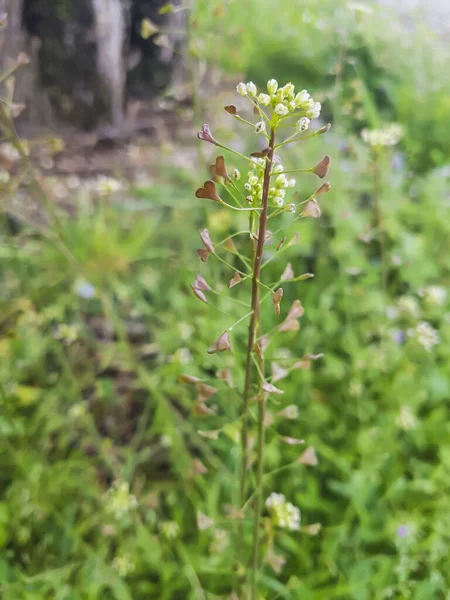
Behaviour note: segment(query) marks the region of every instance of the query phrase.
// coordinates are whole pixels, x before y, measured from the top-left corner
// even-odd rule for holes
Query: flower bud
[[[294,97],[294,93],[295,89],[294,85],[290,82],[286,84],[282,89],[284,96],[290,99]]]
[[[263,106],[268,106],[270,103],[270,97],[268,94],[260,93],[258,97],[258,102]]]
[[[214,254],[215,250],[210,237],[209,231],[206,229],[202,229],[200,232],[200,236],[202,241],[205,246],[205,247],[209,252]]]
[[[202,128],[201,129],[197,134],[197,136],[200,140],[208,142],[213,144],[216,145],[218,144],[216,140],[214,138],[211,132],[210,128],[208,124],[203,124]]]
[[[236,167],[233,172],[233,179],[238,180],[242,179],[241,178],[241,175],[239,170]]]
[[[270,95],[274,95],[277,91],[278,87],[278,83],[277,80],[273,79],[272,79],[268,81],[267,85],[267,89]]]
[[[300,133],[301,133],[307,130],[309,126],[310,120],[310,119],[306,117],[302,117],[297,121],[296,126],[296,130]]]
[[[285,174],[281,174],[277,176],[275,182],[276,187],[283,188],[289,187],[288,186],[288,180]]]
[[[266,131],[266,125],[264,121],[261,121],[255,124],[255,132],[256,134],[263,133]]]
[[[257,93],[257,89],[255,84],[252,82],[248,82],[246,85],[246,87],[248,95],[253,96],[251,97],[256,97]]]
[[[242,82],[236,86],[236,90],[240,95],[245,97],[248,93],[246,84]]]

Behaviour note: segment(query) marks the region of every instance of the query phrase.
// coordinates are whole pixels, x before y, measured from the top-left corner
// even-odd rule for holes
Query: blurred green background
[[[450,599],[450,297],[450,69],[448,36],[432,28],[418,11],[407,17],[377,5],[342,1],[198,0],[189,11],[189,48],[195,108],[180,115],[189,124],[182,140],[165,143],[133,181],[118,169],[111,179],[45,179],[42,183],[49,196],[42,213],[25,211],[21,179],[2,173],[4,189],[14,201],[2,215],[0,246],[0,591],[3,600],[187,600],[231,598],[234,565],[231,541],[237,521],[226,507],[236,501],[237,437],[245,328],[235,331],[236,356],[209,356],[205,350],[231,322],[223,313],[242,314],[223,292],[207,306],[196,300],[189,287],[198,272],[219,290],[231,275],[221,263],[198,262],[199,229],[206,226],[215,240],[240,229],[243,223],[220,207],[194,199],[194,190],[207,178],[208,150],[198,144],[194,132],[207,121],[217,138],[245,152],[256,142],[240,137],[243,129],[223,111],[223,106],[237,101],[235,83],[253,80],[260,88],[272,77],[308,90],[323,105],[322,120],[333,124],[330,133],[285,152],[284,162],[292,168],[314,165],[327,153],[332,157],[331,190],[321,204],[323,217],[289,227],[288,237],[299,231],[300,241],[266,269],[269,282],[277,279],[289,259],[296,274],[314,272],[314,279],[294,284],[286,291],[286,305],[299,297],[305,308],[300,331],[278,336],[272,352],[288,357],[324,352],[324,356],[282,382],[285,394],[269,405],[274,421],[267,434],[265,494],[282,493],[302,511],[301,532],[277,531],[260,576],[261,598],[303,600]],[[194,391],[176,380],[182,372],[202,377],[220,390],[208,403],[216,414],[196,414]],[[403,127],[398,144],[373,147],[362,138],[361,131],[382,129],[394,122]],[[317,466],[295,464],[303,448],[284,444],[281,435],[304,439],[317,452]],[[380,262],[379,233],[373,219],[379,205],[386,245],[386,265]],[[213,376],[218,368],[230,367],[234,382],[231,388]],[[295,420],[276,416],[290,404],[299,408]],[[304,195],[315,191],[307,174],[298,180]],[[270,305],[263,314],[265,323],[275,323]],[[244,287],[232,296],[243,301],[249,289]],[[246,168],[229,158],[228,166]]]

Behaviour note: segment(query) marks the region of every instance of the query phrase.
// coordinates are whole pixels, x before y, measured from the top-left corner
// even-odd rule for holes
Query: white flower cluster
[[[288,83],[282,87],[278,87],[278,82],[274,79],[270,79],[267,84],[267,89],[268,93],[258,93],[256,85],[252,82],[244,83],[242,82],[237,85],[237,91],[241,96],[248,97],[263,107],[271,107],[276,115],[280,117],[285,117],[291,115],[296,115],[302,118],[297,122],[297,131],[304,131],[308,128],[310,119],[319,117],[321,109],[321,103],[315,101],[306,90],[296,93],[293,83]]]
[[[433,286],[423,287],[419,289],[419,295],[424,298],[425,302],[429,304],[441,307],[445,305],[447,298],[447,290],[443,287],[432,285]]]
[[[121,555],[116,557],[115,557],[112,563],[112,568],[118,573],[120,577],[125,577],[131,573],[135,570],[135,566],[128,552]]]
[[[244,186],[247,194],[245,199],[251,204],[259,205],[261,202],[263,186],[264,171],[266,164],[266,160],[262,158],[252,160],[253,166],[252,170],[248,172],[248,179]],[[272,170],[271,185],[269,189],[269,201],[280,207],[284,206],[286,190],[295,186],[296,180],[288,177],[283,173],[284,169],[282,163],[276,163]]]
[[[408,330],[408,335],[415,338],[418,342],[428,352],[430,352],[433,346],[439,344],[440,340],[438,332],[427,322],[422,322],[417,325],[416,329]]]
[[[361,133],[362,138],[365,142],[374,147],[385,146],[394,146],[400,141],[404,134],[404,130],[401,125],[394,123],[383,128],[370,130],[364,129]]]
[[[271,516],[274,525],[282,528],[296,531],[300,529],[301,515],[300,510],[291,503],[286,502],[285,495],[273,492],[266,500],[266,506]]]
[[[162,534],[166,539],[170,541],[175,539],[179,536],[180,532],[180,528],[178,524],[174,521],[164,521],[161,525],[160,530]]]
[[[128,482],[122,481],[115,481],[106,494],[106,511],[113,514],[116,519],[119,520],[125,516],[129,512],[137,507],[138,503],[136,498],[129,490],[129,486]]]
[[[415,297],[404,295],[398,298],[396,303],[399,312],[403,315],[408,316],[414,318],[419,318],[421,310],[418,302]]]
[[[408,405],[403,405],[398,416],[395,421],[397,426],[406,431],[408,431],[416,428],[417,424],[417,420],[415,416]]]

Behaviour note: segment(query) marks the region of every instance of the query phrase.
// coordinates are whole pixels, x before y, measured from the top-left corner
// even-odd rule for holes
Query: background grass
[[[267,281],[275,281],[290,260],[296,273],[314,272],[315,278],[285,290],[284,307],[299,296],[305,308],[300,331],[276,337],[271,353],[288,357],[323,352],[325,356],[283,382],[284,396],[269,407],[275,421],[268,431],[265,490],[279,492],[303,511],[301,533],[275,532],[273,551],[260,575],[262,598],[365,600],[382,599],[449,599],[450,363],[450,300],[437,300],[430,286],[448,287],[450,272],[448,245],[450,230],[450,82],[447,44],[418,21],[404,25],[387,13],[337,1],[229,2],[200,0],[191,16],[191,52],[196,64],[221,73],[222,80],[291,81],[323,102],[324,118],[334,124],[330,133],[290,152],[284,161],[291,166],[314,164],[326,154],[333,156],[332,190],[324,199],[322,220],[300,225],[300,241],[266,269]],[[198,229],[207,226],[215,240],[243,225],[219,208],[193,199],[193,190],[204,179],[206,158],[201,153],[195,170],[163,166],[163,176],[150,185],[124,182],[123,190],[101,197],[88,186],[71,193],[72,215],[62,213],[56,225],[29,226],[24,219],[3,215],[0,244],[1,295],[0,326],[0,590],[4,600],[228,599],[234,575],[231,540],[237,523],[226,507],[236,501],[235,470],[239,460],[237,436],[243,364],[231,357],[206,355],[206,348],[220,334],[243,309],[222,296],[213,297],[211,308],[199,303],[188,288],[198,271],[218,290],[233,274],[220,264],[197,262]],[[389,267],[386,290],[381,288],[379,250],[374,222],[374,160],[359,131],[396,121],[406,132],[398,147],[384,149],[378,163]],[[234,128],[208,93],[206,80],[198,79],[199,124],[206,114],[216,136],[236,142]],[[193,389],[176,382],[183,371],[209,380],[220,390],[208,403],[218,414],[196,415]],[[320,462],[316,467],[295,464],[300,448],[283,444],[282,436],[300,437],[315,448]],[[425,320],[439,332],[440,343],[427,352],[410,333]],[[298,420],[281,419],[276,413],[292,403],[299,408]],[[235,388],[214,378],[216,370],[230,367]],[[245,327],[235,331],[236,355],[245,345]],[[302,196],[314,191],[314,182],[306,176],[300,180]],[[242,301],[248,291],[242,284],[232,296]],[[232,84],[219,98],[235,101]],[[269,306],[262,316],[269,327],[274,320]],[[207,529],[199,512],[215,522]],[[219,429],[216,440],[204,436]]]

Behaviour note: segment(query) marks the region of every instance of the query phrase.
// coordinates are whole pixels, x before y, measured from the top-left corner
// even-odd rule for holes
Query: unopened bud
[[[267,85],[267,89],[270,95],[271,95],[275,94],[278,88],[278,84],[277,80],[273,79],[272,79],[268,81]]]
[[[214,138],[211,132],[210,128],[208,124],[203,124],[202,128],[201,129],[197,134],[197,136],[200,140],[205,141],[211,143],[215,145],[218,145],[218,143]]]
[[[323,134],[327,132],[328,132],[331,127],[331,124],[328,123],[319,129],[315,131],[315,134],[318,135]]]
[[[257,93],[257,89],[255,84],[252,82],[248,82],[246,85],[246,87],[248,95],[253,96],[251,97],[256,97]]]
[[[210,237],[209,231],[206,229],[202,229],[200,232],[200,237],[207,250],[211,253],[215,254],[215,250]]]
[[[236,86],[236,91],[242,96],[247,96],[248,93],[246,84],[242,82]]]

